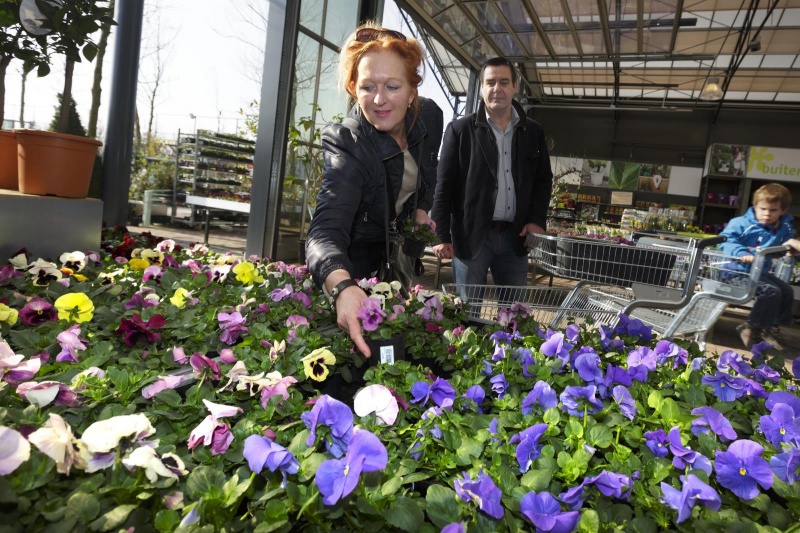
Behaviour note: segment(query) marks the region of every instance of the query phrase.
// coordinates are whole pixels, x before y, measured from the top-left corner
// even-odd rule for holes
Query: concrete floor
[[[748,309],[729,307],[709,332],[707,336],[706,350],[710,354],[719,354],[726,350],[734,350],[744,355],[749,355],[734,328],[747,318]],[[239,254],[244,254],[246,245],[246,228],[223,227],[212,227],[209,237],[209,247],[216,252],[230,251]],[[202,229],[195,230],[184,226],[152,225],[147,227],[133,226],[127,227],[131,232],[138,233],[148,231],[155,235],[170,238],[185,246],[195,242],[202,242],[204,237]],[[436,269],[436,259],[427,255],[423,260],[425,267],[425,273],[414,281],[429,289],[440,288],[442,284],[453,282],[451,269],[448,265],[441,268],[438,288],[434,286],[434,276]],[[781,328],[781,334],[786,341],[783,352],[778,352],[788,360],[787,365],[790,369],[792,359],[800,353],[800,326],[796,324]],[[543,279],[535,280],[532,275],[528,284],[547,283]],[[289,252],[294,256],[294,250]]]

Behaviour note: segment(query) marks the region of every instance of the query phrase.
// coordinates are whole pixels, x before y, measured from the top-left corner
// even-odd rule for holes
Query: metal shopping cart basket
[[[760,250],[749,269],[742,268],[735,258],[725,256],[708,248],[725,241],[724,237],[693,239],[637,236],[634,246],[606,240],[545,235],[529,235],[528,244],[537,267],[556,276],[576,282],[570,287],[528,287],[444,286],[445,292],[458,292],[468,305],[470,319],[479,321],[496,320],[498,310],[517,301],[529,305],[534,319],[553,328],[563,328],[570,323],[584,323],[588,321],[615,326],[621,313],[637,319],[652,327],[655,333],[665,337],[693,336],[702,346],[707,330],[713,325],[729,303],[744,303],[752,299],[767,254],[786,251],[788,247],[782,246]]]

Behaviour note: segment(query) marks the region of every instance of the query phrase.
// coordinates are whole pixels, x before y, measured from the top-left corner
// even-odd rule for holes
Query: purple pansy
[[[502,496],[501,490],[497,488],[492,479],[481,471],[479,471],[475,478],[470,478],[465,472],[463,478],[456,478],[454,482],[455,491],[459,498],[466,502],[474,502],[478,504],[481,511],[498,520],[504,517],[504,511],[501,500]]]
[[[743,383],[742,379],[718,371],[712,376],[707,374],[702,377],[702,384],[707,385],[711,385],[717,398],[724,402],[730,402],[740,397],[744,394],[743,387]]]
[[[347,405],[327,395],[322,395],[316,402],[311,410],[302,414],[301,419],[310,431],[306,445],[311,446],[315,443],[317,426],[322,425],[329,427],[332,440],[325,443],[329,453],[338,458],[344,454],[353,433],[353,413]]]
[[[737,496],[745,500],[751,500],[760,494],[759,485],[765,490],[771,489],[773,482],[773,473],[766,459],[762,458],[761,453],[765,450],[762,446],[751,440],[744,439],[733,442],[726,451],[716,450],[714,469],[717,473],[716,478],[718,483],[731,491]]]
[[[565,330],[565,336],[568,341],[574,345],[579,339],[580,329],[578,325],[573,323],[568,325]]]
[[[688,351],[669,340],[663,339],[658,341],[654,350],[653,350],[657,358],[657,363],[660,365],[666,364],[667,360],[672,360],[672,367],[676,368],[680,365],[685,365],[688,360]]]
[[[431,384],[421,381],[415,382],[411,389],[412,395],[411,403],[416,403],[420,402],[423,408],[431,397],[437,406],[443,407],[448,402],[451,406],[456,396],[456,391],[447,380],[437,377],[435,381]]]
[[[693,474],[689,474],[686,476],[679,476],[682,483],[682,490],[677,490],[668,484],[663,482],[661,484],[662,491],[664,495],[663,500],[665,504],[678,511],[678,518],[676,522],[680,523],[691,517],[692,511],[695,504],[699,504],[716,511],[721,507],[721,499],[718,493],[710,486],[702,481]]]
[[[624,342],[620,339],[614,338],[615,330],[605,325],[600,325],[598,332],[599,333],[601,345],[604,350],[613,351],[621,350],[624,346]]]
[[[485,392],[483,388],[479,385],[473,385],[461,396],[470,400],[476,404],[478,413],[482,413],[481,405],[485,398]]]
[[[627,358],[628,372],[632,379],[643,382],[647,381],[648,372],[655,370],[657,363],[657,355],[649,347],[641,346],[636,348],[629,353]]]
[[[380,299],[369,297],[363,300],[360,308],[356,316],[361,322],[363,329],[369,332],[377,330],[379,326],[383,321],[386,315],[382,308]]]
[[[614,332],[636,338],[642,342],[649,343],[652,339],[652,327],[645,325],[641,320],[634,318],[632,319],[623,313],[619,317],[619,322]]]
[[[231,313],[220,312],[217,316],[219,326],[222,331],[220,339],[224,344],[233,345],[238,341],[242,333],[247,332],[247,327],[245,326],[246,318],[242,316],[238,310]]]
[[[586,481],[585,480],[579,485],[559,494],[558,499],[567,505],[571,510],[576,511],[582,508],[584,502]]]
[[[534,377],[528,369],[529,366],[536,364],[533,353],[530,349],[524,347],[520,347],[515,351],[515,355],[516,355],[522,368],[522,372],[525,377]]]
[[[720,356],[717,362],[717,369],[721,372],[729,373],[731,369],[743,376],[749,377],[753,373],[752,368],[749,363],[747,363],[739,353],[733,350],[725,350]]]
[[[122,318],[116,333],[122,335],[126,346],[131,347],[140,339],[145,340],[146,343],[151,344],[155,342],[161,338],[161,334],[154,331],[161,328],[166,324],[165,318],[161,315],[157,314],[149,318],[145,323],[138,313],[134,313],[132,319]]]
[[[653,431],[645,432],[644,435],[646,445],[655,456],[661,458],[666,457],[669,453],[668,445],[669,441],[666,432],[662,429],[658,429]]]
[[[517,444],[515,454],[520,467],[520,472],[526,473],[534,460],[541,455],[541,446],[539,446],[539,440],[549,427],[548,423],[542,423],[533,425],[518,433],[511,437],[509,444]]]
[[[251,435],[244,440],[243,456],[248,462],[248,466],[253,473],[259,474],[265,467],[273,472],[280,471],[283,475],[285,484],[286,474],[296,474],[300,466],[299,462],[291,452],[282,446],[261,435]]]
[[[217,382],[222,376],[221,370],[219,364],[209,358],[205,355],[199,353],[195,353],[189,357],[189,362],[195,373],[195,374],[200,375],[210,371],[210,377]]]
[[[548,339],[541,345],[540,350],[542,354],[548,357],[556,357],[564,361],[565,363],[569,361],[570,357],[569,350],[573,349],[573,345],[567,342],[563,333],[559,332],[552,332],[548,329]]]
[[[796,357],[793,361],[791,368],[792,369],[792,373],[794,377],[800,379],[800,357]]]
[[[124,303],[124,308],[129,310],[136,309],[143,309],[157,306],[159,302],[158,296],[150,289],[145,289],[134,294],[129,300]]]
[[[795,446],[791,446],[784,453],[775,455],[769,459],[770,466],[777,477],[792,486],[795,481],[800,480],[800,449]]]
[[[800,420],[795,418],[795,413],[791,406],[784,404],[776,404],[773,408],[771,414],[760,417],[760,428],[764,435],[775,448],[780,448],[782,442],[793,442],[800,445]]]
[[[749,378],[739,378],[742,386],[742,396],[747,396],[757,398],[767,398],[768,395],[762,385],[753,380]]]
[[[698,435],[702,433],[708,433],[710,431],[719,436],[722,441],[725,442],[736,440],[738,437],[731,424],[723,414],[711,407],[705,406],[701,406],[692,410],[692,415],[699,415],[699,418],[692,420],[691,425],[691,430],[694,435]]]
[[[531,492],[522,497],[520,504],[520,513],[535,526],[537,532],[560,533],[569,533],[574,531],[580,518],[580,512],[574,511],[562,512],[560,505],[553,495],[547,492]]]
[[[566,410],[571,416],[582,417],[586,414],[593,415],[603,409],[603,404],[595,396],[597,390],[594,385],[583,387],[569,386],[561,393],[560,398],[562,405],[562,409]]]
[[[75,324],[59,334],[56,338],[61,347],[61,351],[56,357],[56,361],[62,362],[68,361],[78,363],[78,358],[77,351],[86,351],[86,341],[78,337],[81,329],[80,324]]]
[[[34,297],[23,306],[19,313],[19,317],[22,324],[31,327],[36,327],[46,322],[58,320],[58,314],[54,306],[45,300],[39,297]]]
[[[334,505],[342,498],[350,494],[357,485],[362,472],[374,472],[384,469],[388,462],[388,454],[386,448],[374,434],[365,430],[357,430],[353,435],[347,447],[345,456],[341,459],[330,459],[320,464],[316,472],[315,481],[323,497],[323,503],[327,505]]]
[[[494,376],[489,380],[492,385],[492,390],[498,397],[498,399],[502,399],[505,396],[508,383],[503,373]]]
[[[682,442],[679,427],[675,426],[670,431],[668,437],[670,450],[674,456],[672,462],[674,467],[682,470],[689,466],[693,469],[700,469],[710,475],[712,470],[711,463],[707,457],[684,446]]]
[[[576,357],[573,366],[583,380],[588,383],[593,383],[597,384],[603,380],[603,374],[599,367],[600,363],[600,359],[598,354],[591,352],[584,352]]]
[[[776,371],[766,364],[762,364],[755,369],[753,373],[753,379],[760,383],[767,382],[775,384],[779,383],[780,379],[780,374]]]
[[[783,403],[788,405],[793,409],[794,413],[800,413],[800,398],[789,392],[783,391],[774,391],[769,394],[765,404],[766,408],[771,411],[774,409],[775,405]]]
[[[532,390],[523,400],[521,406],[522,413],[526,415],[532,413],[532,408],[538,404],[545,410],[556,407],[558,403],[556,392],[551,388],[549,384],[540,379],[534,386]]]
[[[597,489],[605,496],[625,500],[629,499],[632,489],[632,480],[630,476],[604,470],[595,477],[584,479],[584,485],[594,484]]]
[[[612,395],[614,400],[618,405],[622,414],[626,417],[631,420],[635,417],[638,411],[634,400],[626,386],[618,385],[612,389]]]

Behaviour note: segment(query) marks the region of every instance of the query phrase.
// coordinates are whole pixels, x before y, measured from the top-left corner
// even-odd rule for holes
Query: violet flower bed
[[[385,305],[368,298],[360,317],[370,336],[386,338],[405,333],[408,358],[393,365],[369,366],[335,325],[329,306],[303,267],[213,254],[198,245],[187,251],[117,231],[110,234],[102,252],[70,252],[53,261],[19,255],[0,266],[0,529],[14,531],[355,531],[519,531],[798,530],[800,515],[800,403],[795,380],[762,344],[749,355],[730,351],[710,358],[687,340],[656,340],[639,321],[623,319],[615,330],[603,326],[550,331],[533,322],[522,304],[502,312],[495,328],[476,329],[464,323],[459,301],[415,288],[409,301],[401,301],[390,286],[364,282]]]

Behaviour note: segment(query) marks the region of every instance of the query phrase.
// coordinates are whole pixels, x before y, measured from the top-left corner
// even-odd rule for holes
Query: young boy
[[[720,246],[725,254],[738,257],[741,263],[753,263],[755,249],[783,244],[791,246],[794,250],[800,252],[800,241],[794,239],[794,233],[791,223],[793,216],[787,213],[792,201],[790,190],[780,184],[770,183],[757,189],[753,197],[753,206],[742,216],[732,219],[720,234],[727,237],[728,241]],[[747,321],[738,326],[737,330],[742,341],[749,350],[754,343],[765,340],[781,351],[777,325],[789,325],[792,319],[793,290],[788,284],[768,272],[770,260],[768,257],[756,291],[755,300]]]

